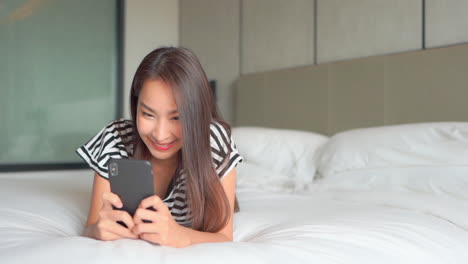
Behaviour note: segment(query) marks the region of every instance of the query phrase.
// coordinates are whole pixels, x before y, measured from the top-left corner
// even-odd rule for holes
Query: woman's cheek
[[[175,128],[177,137],[181,142],[182,140],[182,128],[180,124],[180,123],[179,121],[176,125],[176,130]]]
[[[177,130],[177,136],[179,144],[179,149],[182,148],[183,144],[183,140],[181,128],[178,132]]]
[[[142,138],[150,133],[151,129],[151,126],[143,117],[139,116],[138,118],[137,125],[138,131],[140,135]]]

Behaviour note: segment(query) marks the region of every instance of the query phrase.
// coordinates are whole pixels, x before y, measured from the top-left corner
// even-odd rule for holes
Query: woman
[[[185,247],[197,243],[233,241],[233,215],[237,202],[235,197],[236,175],[235,166],[243,160],[236,148],[230,133],[230,126],[223,121],[218,113],[206,75],[195,55],[185,48],[164,47],[154,50],[143,59],[137,70],[132,83],[130,98],[132,120],[121,119],[114,121],[104,128],[92,139],[76,151],[95,171],[92,200],[84,235],[101,240],[114,240],[124,238],[141,239],[161,245],[176,247]],[[110,157],[119,158],[145,159],[152,162],[155,194],[141,201],[140,205],[133,217],[123,210],[113,210],[113,206],[121,209],[122,203],[119,197],[111,192],[108,177],[107,163]],[[117,221],[123,222],[128,228],[121,225]],[[156,211],[146,209],[152,206]]]

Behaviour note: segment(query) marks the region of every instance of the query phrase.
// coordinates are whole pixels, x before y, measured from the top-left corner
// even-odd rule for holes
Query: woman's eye
[[[175,116],[177,117],[173,117],[174,120],[179,120],[179,116]]]
[[[152,115],[148,113],[144,112],[143,113],[144,116],[152,117]]]

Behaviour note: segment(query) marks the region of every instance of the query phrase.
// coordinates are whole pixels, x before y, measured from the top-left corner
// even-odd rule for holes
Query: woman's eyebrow
[[[155,114],[158,112],[148,106],[142,102],[140,102],[141,107],[142,106],[151,112]],[[178,110],[176,109],[174,110],[172,110],[167,113],[169,114],[178,114]]]
[[[148,110],[153,113],[155,113],[157,112],[142,102],[140,102],[140,105],[147,109]]]

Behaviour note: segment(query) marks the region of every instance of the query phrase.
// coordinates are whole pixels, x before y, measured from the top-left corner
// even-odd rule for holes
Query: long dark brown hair
[[[138,98],[143,85],[146,80],[161,80],[171,87],[177,104],[182,130],[183,143],[180,153],[179,168],[183,168],[186,176],[186,194],[188,207],[192,215],[192,229],[209,232],[217,232],[225,226],[229,220],[230,210],[229,202],[213,165],[210,142],[210,124],[214,121],[219,122],[230,133],[230,126],[221,118],[205,73],[197,57],[187,48],[163,47],[150,52],[143,60],[136,71],[132,84],[130,96],[131,113],[133,121],[133,158],[142,159],[149,159],[151,154],[139,135],[136,122]],[[235,202],[236,212],[238,209],[237,198]]]

